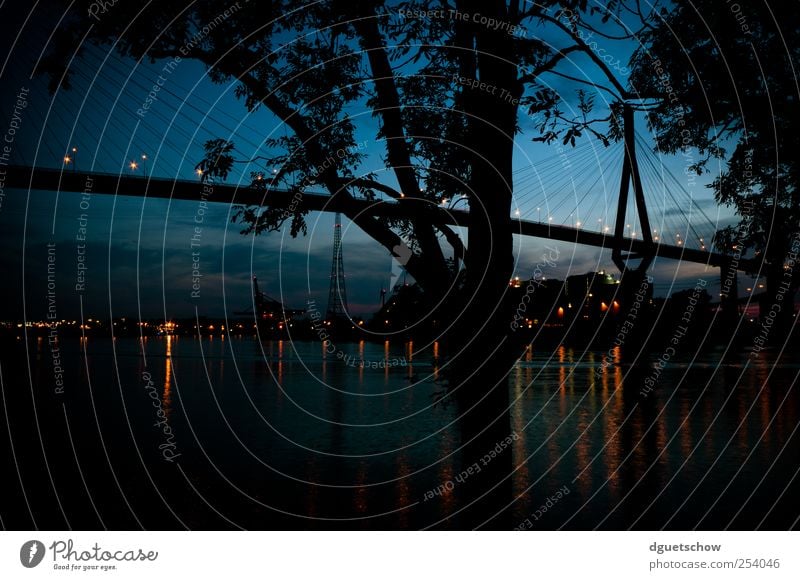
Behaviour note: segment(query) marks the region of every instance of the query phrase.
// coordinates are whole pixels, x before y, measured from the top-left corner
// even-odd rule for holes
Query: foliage
[[[652,103],[648,117],[660,150],[670,153],[696,147],[704,157],[693,167],[698,172],[706,170],[710,159],[723,158],[727,163],[711,185],[718,201],[734,207],[741,218],[739,225],[721,229],[715,243],[723,251],[747,249],[766,259],[765,267],[774,271],[782,270],[793,236],[800,234],[800,192],[798,188],[798,159],[795,153],[800,145],[800,122],[796,66],[800,59],[800,17],[795,6],[785,3],[732,4],[710,0],[690,1],[680,0],[668,11],[663,11],[655,24],[641,35],[642,46],[633,57],[631,83],[637,93]]]

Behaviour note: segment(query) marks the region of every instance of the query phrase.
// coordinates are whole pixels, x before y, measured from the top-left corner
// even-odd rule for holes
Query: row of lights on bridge
[[[77,147],[72,147],[72,156],[68,155],[64,156],[64,162],[66,166],[72,163],[74,170],[77,151]],[[129,164],[129,168],[134,172],[138,167],[137,161],[133,160]],[[141,158],[144,165],[144,171],[146,176],[146,165],[147,155],[142,153]],[[680,234],[676,234],[676,243],[680,246],[684,244]],[[465,194],[449,207],[452,209],[460,201],[467,199]],[[658,242],[659,238],[657,229],[653,229],[653,240]],[[704,238],[700,237],[699,240],[702,250],[706,249]],[[541,208],[537,206],[537,219],[541,223]],[[204,172],[199,168],[194,171],[198,176],[202,177]],[[579,229],[584,223],[580,221],[576,221],[574,226]],[[445,198],[441,202],[442,206],[447,206],[449,200]],[[517,218],[521,215],[520,209],[516,209],[514,213]],[[603,227],[603,232],[609,232],[611,228],[607,225]],[[637,234],[629,231],[630,237],[635,238]],[[553,222],[553,216],[548,216],[548,222]],[[256,179],[261,180],[263,177],[259,174]],[[602,218],[598,218],[597,222],[602,224]],[[625,224],[630,231],[631,224]],[[273,174],[277,173],[277,170],[273,169]]]
[[[636,238],[637,234],[635,231],[630,232],[631,224],[626,224],[626,226],[629,231],[629,236],[632,238]],[[659,241],[658,231],[657,229],[653,229],[653,241]],[[683,241],[680,234],[676,234],[677,245],[683,245]],[[699,241],[702,250],[706,249],[704,238],[700,236]],[[584,224],[580,221],[575,222],[575,227],[580,229]],[[602,228],[605,233],[610,232],[610,226],[606,225]],[[519,209],[515,209],[515,217],[519,217],[521,213]],[[548,218],[548,222],[552,222],[554,217],[550,216]],[[598,223],[602,224],[604,219],[598,218]],[[537,207],[537,212],[541,212],[541,208]],[[537,220],[541,222],[540,215]]]
[[[68,153],[64,156],[63,161],[66,167],[72,166],[73,171],[76,171],[76,163],[78,148],[73,146]],[[128,162],[128,168],[132,171],[136,171],[139,166],[139,162],[135,159]],[[142,165],[145,175],[147,174],[146,165],[148,157],[144,152],[141,156]]]

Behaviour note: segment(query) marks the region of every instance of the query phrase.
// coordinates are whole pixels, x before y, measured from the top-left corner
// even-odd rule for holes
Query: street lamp
[[[142,154],[141,157],[143,165],[143,173],[145,177],[147,176],[147,172],[146,165],[147,156],[146,154]]]
[[[71,148],[72,156],[73,168],[73,172],[77,171],[76,170],[77,149],[78,148],[74,146]]]

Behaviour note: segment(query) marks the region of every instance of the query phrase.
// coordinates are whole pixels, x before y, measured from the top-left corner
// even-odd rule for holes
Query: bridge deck
[[[87,189],[87,180],[91,179],[91,193],[199,201],[203,185],[198,181],[151,178],[128,175],[77,172],[22,166],[7,166],[5,187],[27,190],[40,190],[82,192]],[[588,230],[512,218],[515,232],[520,235],[561,241],[602,248],[613,248],[614,236]],[[268,195],[248,186],[214,184],[212,194],[207,197],[208,202],[241,204],[288,208],[292,202],[291,194],[284,190],[271,190]],[[740,259],[736,262],[726,255],[673,245],[654,244],[656,256],[718,267],[733,264],[740,271],[755,271],[758,265],[752,260]],[[420,206],[414,203],[357,200],[347,203],[348,209],[357,209],[371,215],[393,217],[412,217]],[[312,211],[336,212],[345,210],[345,201],[326,194],[306,192],[300,201],[300,207]],[[465,226],[468,222],[468,211],[439,208],[433,214],[435,220],[444,225]],[[638,253],[647,252],[649,248],[643,240],[624,238],[622,250]]]

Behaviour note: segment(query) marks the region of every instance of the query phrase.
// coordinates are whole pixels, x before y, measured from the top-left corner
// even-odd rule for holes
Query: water
[[[4,348],[3,391],[14,451],[6,467],[8,489],[1,514],[7,527],[92,528],[462,528],[458,488],[470,476],[460,450],[462,436],[457,406],[437,404],[439,370],[432,355],[415,353],[414,344],[339,344],[342,360],[318,342],[259,341],[248,337],[164,337],[61,340],[64,393],[55,389],[52,355],[45,338]],[[527,352],[509,376],[510,424],[515,440],[482,469],[501,471],[509,484],[501,499],[506,509],[489,527],[544,529],[789,528],[797,519],[798,420],[797,359],[783,359],[775,366],[774,355],[728,355],[712,352],[673,358],[650,389],[642,389],[653,374],[653,362],[623,365],[617,351],[606,372],[599,373],[604,354],[563,348]]]

